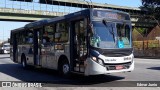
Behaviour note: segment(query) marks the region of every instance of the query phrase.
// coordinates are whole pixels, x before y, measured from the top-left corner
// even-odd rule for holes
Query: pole
[[[4,26],[3,28],[3,43],[4,41]]]

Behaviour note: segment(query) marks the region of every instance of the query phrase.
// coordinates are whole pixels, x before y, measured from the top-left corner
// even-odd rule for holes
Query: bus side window
[[[60,22],[62,23],[57,23],[56,26],[55,38],[55,42],[67,42],[68,40],[68,27],[66,26],[68,26],[66,22]]]
[[[43,44],[45,44],[53,42],[54,38],[53,35],[54,37],[54,25],[50,25],[52,26],[45,26],[45,29],[43,31],[43,39],[42,40]]]
[[[60,33],[56,32],[55,35],[55,42],[58,42],[61,36]]]
[[[59,40],[60,41],[67,41],[68,37],[68,33],[64,32],[61,32],[61,36]]]
[[[33,43],[33,33],[31,32],[29,32],[27,33],[26,42],[30,44]]]
[[[28,38],[28,43],[33,43],[33,38]]]
[[[48,36],[48,32],[45,31],[45,32],[43,36],[43,43],[47,43],[50,42],[50,38]]]

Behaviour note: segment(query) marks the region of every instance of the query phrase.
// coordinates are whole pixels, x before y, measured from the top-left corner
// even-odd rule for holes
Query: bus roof
[[[16,29],[10,31],[12,32],[16,32],[26,29],[23,27],[19,28]]]
[[[65,19],[70,18],[76,15],[76,13],[82,12],[80,13],[83,14],[90,14],[88,13],[82,13],[88,11],[91,9],[86,9],[84,10],[72,13],[62,16],[51,18],[37,21],[33,22],[30,23],[25,25],[24,27],[27,28],[31,28],[37,26],[39,26],[51,23],[52,22],[61,20]]]
[[[71,13],[66,15],[53,18],[40,20],[33,22],[30,23],[25,25],[24,27],[13,30],[11,31],[15,31],[13,32],[17,31],[31,28],[45,25],[53,22],[65,19],[75,17],[77,15],[81,15],[79,14],[83,15],[81,14],[85,15],[89,15],[90,12],[87,11],[94,10],[104,10],[108,11],[117,12],[121,13],[128,14],[128,13],[121,11],[110,9],[95,8],[90,8],[88,9],[82,10],[77,12]]]

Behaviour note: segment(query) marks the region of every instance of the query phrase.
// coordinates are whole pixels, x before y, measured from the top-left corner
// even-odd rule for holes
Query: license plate
[[[123,69],[123,65],[118,65],[117,67],[116,65],[116,70],[118,70]]]

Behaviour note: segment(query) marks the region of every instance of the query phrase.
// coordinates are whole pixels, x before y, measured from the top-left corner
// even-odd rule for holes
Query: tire
[[[25,68],[27,68],[26,58],[23,56],[22,55],[22,60],[21,64],[22,62],[22,67]]]
[[[64,63],[63,60],[60,64],[59,71],[60,75],[62,75],[66,77],[70,76],[70,67],[68,62],[66,61],[68,60],[64,60]]]

